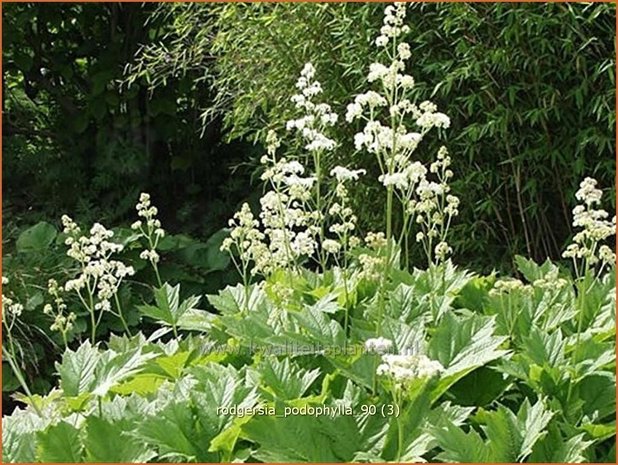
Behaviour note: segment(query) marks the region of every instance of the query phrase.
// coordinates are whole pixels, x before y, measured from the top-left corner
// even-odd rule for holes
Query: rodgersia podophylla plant
[[[323,171],[323,155],[335,149],[336,143],[323,132],[337,121],[337,116],[327,104],[315,104],[312,99],[322,91],[319,82],[313,80],[315,72],[313,66],[307,64],[302,71],[297,86],[301,92],[293,97],[296,106],[304,111],[304,116],[288,122],[287,129],[296,131],[303,142],[303,148],[309,156],[297,157],[277,157],[280,141],[272,130],[266,139],[267,152],[260,160],[265,169],[261,177],[269,188],[260,200],[261,209],[257,219],[245,203],[230,222],[231,234],[222,245],[222,249],[231,252],[233,260],[246,282],[251,276],[260,275],[266,276],[278,269],[297,271],[301,263],[314,258],[324,270],[328,258],[336,260],[358,241],[353,234],[356,224],[356,217],[351,210],[345,183],[358,178],[365,170],[352,170],[339,166],[331,169],[329,182],[335,180],[335,189],[326,194],[319,188],[326,178]]]
[[[138,232],[141,238],[145,239],[147,246],[140,254],[140,258],[149,261],[154,270],[159,287],[161,287],[162,283],[158,268],[158,264],[160,260],[160,256],[157,250],[160,240],[165,236],[165,232],[161,227],[161,222],[157,217],[158,209],[152,205],[150,195],[146,193],[142,193],[136,206],[137,214],[141,219],[134,222],[131,227],[134,231]]]
[[[64,232],[67,236],[65,243],[68,247],[67,255],[77,263],[78,269],[78,275],[64,284],[64,291],[76,294],[80,302],[90,315],[92,344],[96,339],[96,330],[104,313],[109,312],[117,316],[128,333],[129,329],[124,317],[118,296],[118,292],[123,281],[128,277],[133,276],[135,272],[133,268],[114,258],[125,247],[111,241],[114,235],[113,231],[107,229],[99,223],[94,224],[87,235],[83,234],[78,225],[68,216],[64,214],[62,221],[64,228]]]
[[[320,82],[315,79],[316,70],[311,63],[307,63],[302,70],[296,85],[299,93],[292,96],[291,100],[302,115],[297,119],[289,120],[286,125],[288,130],[297,133],[308,156],[304,157],[305,164],[312,167],[314,171],[315,187],[312,200],[315,202],[314,209],[317,215],[321,215],[325,204],[322,192],[322,187],[324,171],[324,157],[337,147],[337,142],[328,136],[328,128],[334,126],[338,120],[338,116],[327,103],[317,103],[316,98],[323,92]],[[320,216],[318,220],[319,242],[323,243],[325,239],[324,218]],[[320,264],[324,269],[326,257],[322,250],[318,248],[317,253]]]
[[[363,130],[355,135],[356,150],[364,150],[375,155],[381,171],[379,180],[387,189],[386,211],[387,267],[392,263],[394,241],[407,247],[407,240],[412,225],[415,221],[422,228],[415,238],[422,244],[429,262],[443,261],[452,250],[445,241],[451,218],[457,214],[458,199],[449,192],[448,180],[454,175],[449,168],[450,160],[444,147],[440,148],[436,162],[432,163],[429,170],[419,161],[414,159],[414,155],[426,134],[433,128],[447,128],[451,125],[448,116],[439,112],[434,104],[427,101],[417,104],[410,100],[410,92],[414,86],[414,78],[405,72],[408,61],[411,57],[410,45],[401,39],[410,30],[404,23],[407,8],[403,2],[386,7],[383,28],[375,43],[385,61],[370,64],[367,79],[375,88],[357,96],[347,109],[346,119],[349,123],[359,119],[364,122]],[[401,202],[403,223],[399,236],[394,233],[393,217],[395,197]],[[429,173],[434,176],[435,180],[429,179]]]
[[[616,217],[609,218],[609,213],[601,208],[602,192],[597,186],[597,180],[587,177],[580,184],[580,188],[575,195],[580,204],[573,209],[573,228],[577,231],[572,242],[563,253],[563,257],[572,259],[576,280],[578,311],[575,348],[573,357],[577,359],[581,346],[581,337],[587,297],[590,290],[597,282],[604,270],[611,269],[615,266],[616,256],[613,250],[603,242],[616,234]],[[569,398],[572,390],[570,386],[569,393]]]
[[[602,191],[597,188],[597,180],[587,177],[580,183],[580,188],[576,193],[576,199],[582,202],[573,209],[573,228],[577,231],[572,242],[563,253],[563,258],[570,258],[573,262],[575,273],[579,279],[597,268],[597,277],[607,268],[615,264],[616,258],[614,251],[602,242],[615,235],[616,231],[616,219],[614,215],[610,221],[608,212],[600,208],[602,196]]]

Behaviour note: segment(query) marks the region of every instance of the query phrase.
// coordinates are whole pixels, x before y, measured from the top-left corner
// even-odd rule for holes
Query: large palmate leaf
[[[234,286],[228,286],[216,295],[208,295],[207,298],[211,305],[222,314],[227,315],[233,315],[249,310],[253,311],[262,306],[265,298],[264,290],[259,286],[254,285],[247,289],[241,284]]]
[[[187,461],[211,462],[219,460],[218,449],[211,450],[212,441],[232,423],[233,416],[227,409],[234,407],[241,409],[252,407],[256,401],[255,389],[247,386],[242,376],[232,367],[210,364],[192,370],[193,377],[186,383],[178,382],[171,391],[162,391],[165,395],[159,397],[160,407],[140,421],[134,436],[157,451],[159,457],[169,459]],[[216,445],[223,449],[233,449],[233,443],[229,446],[221,441]],[[235,443],[235,438],[229,439]]]
[[[153,415],[145,417],[138,425],[133,435],[137,440],[146,444],[157,452],[158,457],[164,460],[187,461],[196,461],[211,462],[216,460],[215,456],[207,452],[208,443],[201,436],[197,425],[195,408],[189,400],[182,400],[178,401],[170,401]]]
[[[77,396],[83,393],[90,392],[95,382],[95,371],[100,359],[100,354],[97,348],[93,347],[89,341],[85,341],[75,352],[69,349],[64,353],[61,363],[56,363],[56,368],[60,376],[60,385],[66,396]]]
[[[43,431],[37,434],[38,445],[37,448],[37,457],[39,461],[44,462],[77,463],[83,461],[83,446],[78,429],[74,426],[62,420],[60,423],[50,426]]]
[[[564,354],[566,343],[562,336],[560,329],[551,334],[542,331],[536,327],[533,327],[528,336],[523,339],[522,352],[531,362],[541,366],[547,366],[551,367],[561,365],[564,361]]]
[[[440,462],[455,463],[482,463],[491,461],[491,453],[488,445],[485,444],[479,433],[472,429],[466,433],[460,428],[450,423],[449,425],[434,429],[432,433],[442,450],[436,457]]]
[[[548,259],[541,265],[539,265],[535,262],[522,256],[516,255],[514,258],[516,264],[519,271],[524,277],[530,283],[543,278],[549,274],[558,272],[558,267]]]
[[[117,354],[112,351],[105,352],[102,356],[95,372],[96,380],[94,388],[92,392],[96,395],[103,396],[109,391],[109,389],[136,374],[144,367],[147,362],[157,356],[155,353],[142,353],[141,347],[128,352]]]
[[[280,361],[275,357],[265,357],[255,368],[250,369],[248,373],[255,384],[261,388],[266,395],[270,396],[272,401],[276,398],[280,400],[290,400],[302,397],[309,388],[320,375],[320,369],[310,370],[301,369],[293,362],[286,358]]]
[[[389,316],[394,319],[408,323],[415,320],[424,315],[428,316],[427,310],[429,310],[429,306],[426,302],[422,303],[420,301],[424,294],[419,293],[415,286],[403,283],[399,283],[389,296],[387,311]]]
[[[433,266],[426,270],[415,270],[413,276],[414,282],[413,286],[418,298],[418,305],[425,309],[430,310],[430,314],[434,322],[439,322],[443,316],[452,310],[453,304],[459,293],[473,277],[474,275],[465,270],[459,269],[449,260],[439,266]]]
[[[610,419],[615,420],[616,406],[616,375],[612,372],[607,371],[601,372],[591,373],[578,383],[578,390],[579,396],[583,401],[582,409],[584,414],[590,418],[595,418],[599,420]]]
[[[9,416],[2,417],[2,460],[4,463],[13,462],[23,463],[34,462],[36,457],[36,433],[46,428],[52,420],[52,415],[48,414],[41,417],[31,409],[25,410],[18,408]]]
[[[40,222],[27,229],[20,234],[16,242],[16,247],[19,252],[37,253],[42,253],[47,250],[57,237],[57,229],[52,225],[46,222]]]
[[[87,461],[100,463],[141,462],[147,462],[155,456],[154,451],[150,449],[143,443],[134,438],[127,435],[127,432],[134,428],[133,422],[121,421],[111,422],[95,416],[91,416],[86,419],[84,443],[85,455]]]
[[[251,421],[242,426],[242,437],[255,443],[257,448],[254,457],[264,462],[350,462],[360,442],[360,434],[353,417],[344,415],[332,417],[324,416],[295,415],[284,417],[264,416],[255,416]]]
[[[158,321],[159,323],[168,325],[177,328],[186,315],[193,315],[193,318],[188,320],[185,324],[189,324],[189,320],[194,321],[196,314],[203,313],[197,307],[200,301],[200,297],[192,296],[181,302],[180,301],[180,285],[172,286],[166,283],[160,288],[155,290],[154,294],[156,305],[146,305],[138,307],[141,313]]]
[[[428,344],[427,351],[430,358],[437,360],[446,368],[434,393],[434,399],[440,396],[453,384],[475,369],[507,355],[508,351],[499,349],[500,345],[505,341],[505,337],[495,336],[495,321],[494,317],[488,317],[472,314],[465,316],[458,316],[451,313],[446,313]]]
[[[290,317],[297,323],[297,327],[295,331],[287,333],[291,341],[300,342],[304,342],[310,345],[316,345],[328,348],[336,348],[343,347],[346,338],[342,327],[337,321],[330,319],[328,315],[324,313],[315,307],[306,306],[299,312],[294,312],[290,313]]]
[[[500,405],[497,410],[490,412],[482,411],[478,416],[480,421],[484,424],[482,428],[487,439],[484,441],[476,431],[471,430],[467,433],[451,424],[446,426],[436,427],[432,430],[443,452],[439,456],[440,460],[459,462],[482,462],[489,461],[501,463],[510,463],[523,461],[532,453],[534,445],[547,434],[547,427],[554,413],[547,410],[539,399],[532,407],[526,398],[516,416],[510,409]]]
[[[158,356],[154,353],[142,353],[142,347],[138,347],[128,351],[120,353],[110,350],[101,353],[87,341],[75,351],[67,350],[63,357],[62,363],[56,364],[57,369],[60,376],[60,385],[66,396],[75,397],[84,394],[91,393],[100,396],[104,396],[114,386],[136,374],[143,368],[147,361]]]
[[[14,417],[7,421],[4,417],[2,423],[2,463],[9,463],[14,462],[21,463],[34,462],[36,455],[36,444],[34,431],[21,431],[13,424],[11,424],[11,420],[15,421]]]
[[[197,382],[196,386],[191,391],[190,397],[198,408],[198,416],[205,439],[210,440],[220,433],[224,428],[230,424],[233,414],[223,413],[217,409],[229,409],[233,407],[244,409],[254,406],[257,401],[256,387],[247,385],[244,374],[239,373],[234,367],[213,364],[195,368],[191,372]]]
[[[425,454],[437,445],[437,441],[431,432],[436,428],[452,425],[458,426],[463,425],[473,409],[452,405],[447,401],[425,414],[423,421],[414,431],[407,432],[404,438],[404,444],[403,453],[401,459],[402,462],[420,462]]]
[[[584,454],[592,443],[592,441],[585,441],[585,434],[580,434],[570,437],[565,437],[556,424],[550,424],[546,435],[538,440],[534,447],[533,454],[528,458],[529,462],[540,463],[577,463],[586,462],[587,460]]]

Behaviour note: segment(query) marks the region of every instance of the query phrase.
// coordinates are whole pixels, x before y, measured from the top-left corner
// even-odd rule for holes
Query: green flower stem
[[[7,351],[3,345],[2,351],[3,355],[3,360],[7,361],[12,369],[27,397],[31,405],[39,417],[43,418],[43,414],[36,404],[33,398],[32,392],[29,388],[24,376],[20,368],[15,361],[14,344],[11,336],[9,331],[7,330],[8,339],[9,343],[10,351]]]
[[[114,298],[118,311],[118,316],[126,332],[129,336],[132,336],[131,332],[125,319],[123,315],[122,309],[121,306],[117,293],[114,293]]]

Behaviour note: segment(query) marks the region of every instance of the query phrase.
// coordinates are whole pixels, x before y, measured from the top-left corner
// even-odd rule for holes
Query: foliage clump
[[[294,100],[298,114],[285,127],[296,138],[290,151],[273,130],[267,134],[262,177],[266,188],[257,215],[245,203],[230,221],[229,235],[219,247],[229,254],[244,282],[207,296],[209,308],[200,308],[202,299],[161,278],[164,231],[148,194],[141,194],[131,235],[114,243],[114,233],[96,223],[86,236],[70,218],[63,218],[69,257],[78,263],[74,278],[49,288],[58,315],[71,310],[60,297],[60,292],[75,292],[91,318],[91,339],[68,349],[56,366],[60,383],[45,396],[32,395],[22,375],[24,407],[3,418],[3,457],[6,462],[129,462],[152,461],[233,462],[560,462],[611,461],[615,459],[615,256],[605,243],[617,225],[600,206],[602,196],[592,177],[584,180],[576,198],[583,203],[573,211],[573,225],[581,230],[565,253],[574,263],[573,270],[516,256],[520,278],[477,275],[453,264],[449,232],[461,201],[451,193],[450,155],[442,146],[429,164],[419,159],[432,129],[448,130],[451,120],[430,101],[415,102],[409,93],[416,81],[406,73],[412,48],[404,41],[406,4],[387,5],[380,34],[373,43],[383,61],[370,65],[367,81],[377,89],[351,96],[346,120],[363,119],[364,127],[350,140],[339,140],[329,131],[341,122],[329,103],[317,100],[322,94],[314,65],[302,66]],[[131,334],[117,297],[136,270],[113,257],[127,247],[157,276],[138,312],[159,326],[155,331]],[[382,230],[362,233],[349,198],[349,186],[375,173],[386,194]],[[355,145],[373,155],[374,166],[336,166],[325,170],[323,159],[339,147]],[[125,334],[97,341],[97,326],[104,313],[122,321]],[[3,320],[9,339],[22,309],[15,299],[3,297]],[[407,249],[419,243],[425,258],[415,266],[409,263]],[[3,354],[19,370],[12,344]],[[400,210],[404,222],[394,222],[394,211]]]

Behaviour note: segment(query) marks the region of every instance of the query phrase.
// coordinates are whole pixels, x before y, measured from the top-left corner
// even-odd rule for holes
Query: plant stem
[[[114,294],[114,298],[118,311],[118,315],[124,328],[126,332],[129,336],[132,336],[131,332],[125,319],[123,315],[122,309],[121,306],[117,293]]]
[[[159,272],[157,264],[155,262],[151,261],[156,277],[159,289],[160,288],[162,287],[162,281]]]
[[[10,337],[10,333],[6,332],[9,334],[9,346],[11,349],[9,353],[3,346],[3,360],[6,360],[9,364],[20,384],[30,402],[30,404],[38,415],[42,418],[43,414],[42,413],[34,401],[33,396],[26,382],[20,367],[16,364],[15,359],[12,338]]]

